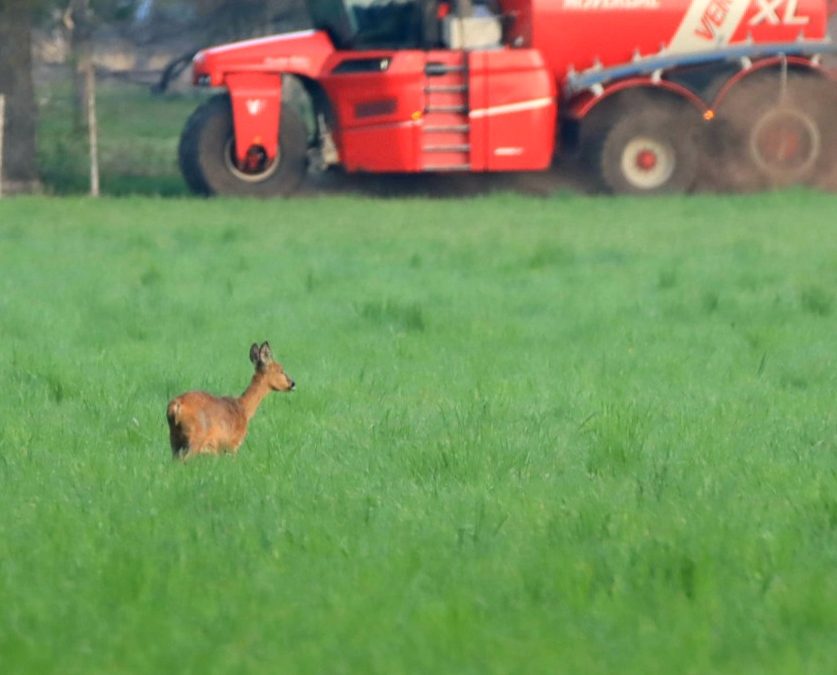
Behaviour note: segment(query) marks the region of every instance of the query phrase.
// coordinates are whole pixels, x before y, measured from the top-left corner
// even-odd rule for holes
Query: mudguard
[[[201,51],[194,57],[193,77],[196,84],[215,87],[227,87],[231,97],[235,137],[236,158],[239,163],[244,163],[250,149],[256,146],[262,148],[271,161],[277,154],[281,120],[282,75],[289,74],[318,79],[324,64],[335,50],[329,36],[323,31],[308,30],[233,43]]]

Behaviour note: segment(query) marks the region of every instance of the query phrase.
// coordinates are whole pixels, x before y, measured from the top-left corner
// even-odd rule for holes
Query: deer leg
[[[205,450],[201,446],[190,443],[185,449],[185,451],[181,457],[184,462],[189,460],[200,454],[202,454]]]
[[[173,457],[176,458],[182,454],[188,447],[188,440],[180,427],[176,425],[170,425],[170,441]]]
[[[216,441],[204,437],[190,441],[186,455],[184,459],[189,459],[196,455],[205,454],[210,454],[217,455],[219,452]]]

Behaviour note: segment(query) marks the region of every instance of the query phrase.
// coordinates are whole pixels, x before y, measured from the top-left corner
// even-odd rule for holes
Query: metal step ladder
[[[471,169],[470,152],[470,132],[467,60],[467,53],[462,51],[436,51],[428,53],[425,71],[425,106],[422,119],[421,165],[422,171],[433,172],[467,171]]]

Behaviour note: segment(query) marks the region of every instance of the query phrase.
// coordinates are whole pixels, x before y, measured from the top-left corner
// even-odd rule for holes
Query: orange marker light
[[[709,109],[704,112],[703,116],[704,120],[709,121],[713,120],[715,116],[715,114],[713,110]]]

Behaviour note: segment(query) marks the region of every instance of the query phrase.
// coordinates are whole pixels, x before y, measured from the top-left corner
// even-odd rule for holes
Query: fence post
[[[90,195],[97,198],[100,194],[100,183],[98,153],[98,133],[96,107],[96,89],[95,67],[92,58],[87,66],[86,78],[88,121],[90,160]]]
[[[3,196],[4,162],[4,142],[5,120],[5,95],[0,94],[0,198],[4,197]]]

